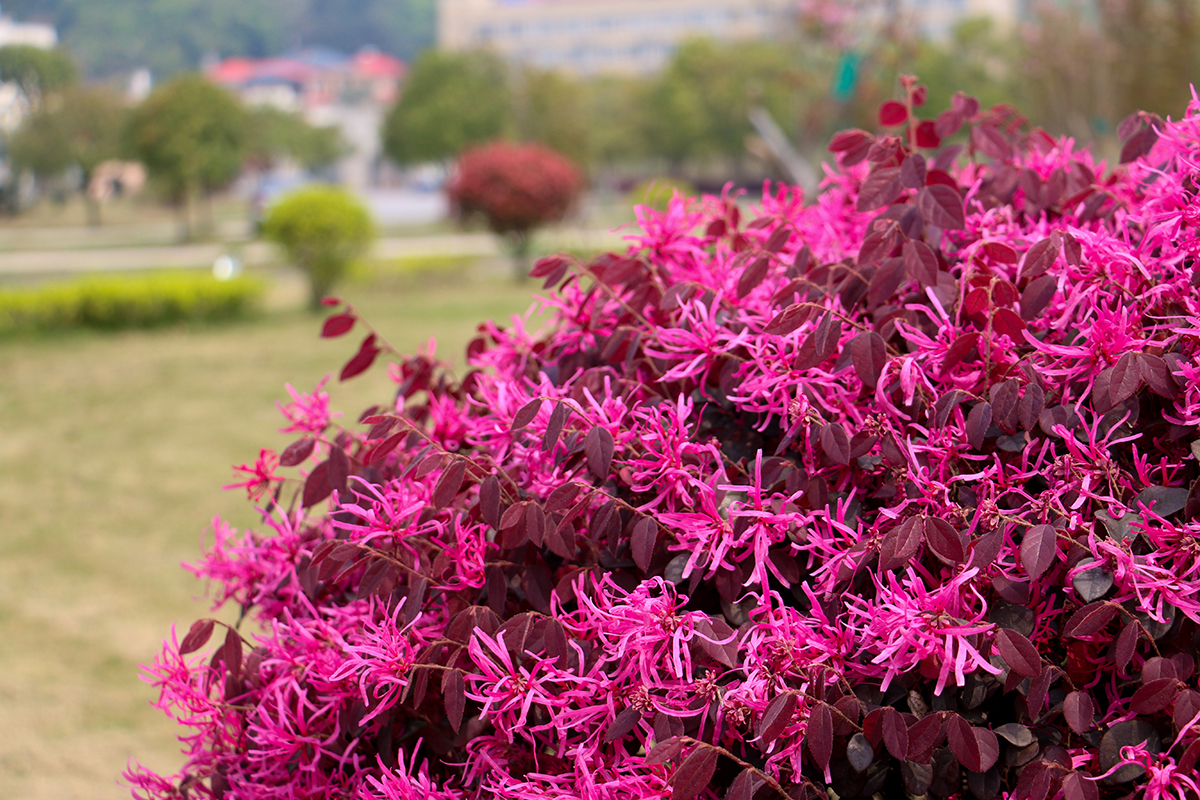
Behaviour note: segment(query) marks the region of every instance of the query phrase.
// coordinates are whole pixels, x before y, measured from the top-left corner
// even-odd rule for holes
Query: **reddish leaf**
[[[987,289],[983,287],[977,287],[968,292],[963,303],[963,313],[968,316],[972,316],[981,314],[987,310],[991,304],[991,298]]]
[[[974,728],[958,714],[951,714],[947,722],[947,741],[951,752],[958,761],[971,772],[984,772],[994,764],[999,752],[998,742],[994,734],[989,730]]]
[[[724,796],[724,800],[753,800],[758,789],[765,783],[753,768],[745,768],[735,778]]]
[[[938,127],[934,120],[924,120],[919,123],[916,132],[916,146],[920,148],[929,149],[937,149],[941,144],[941,137],[938,132]]]
[[[868,307],[873,310],[890,299],[903,282],[905,278],[905,271],[903,259],[899,258],[888,258],[878,267],[869,284],[868,293]]]
[[[364,457],[364,463],[370,464],[379,461],[397,448],[409,435],[409,431],[403,430],[392,435],[375,445]]]
[[[937,286],[938,279],[939,263],[935,251],[926,243],[919,241],[907,241],[903,248],[903,257],[906,273],[912,278],[918,281],[925,287]]]
[[[1099,800],[1100,796],[1097,782],[1091,776],[1076,772],[1071,772],[1063,778],[1062,784],[1063,800]]]
[[[1069,265],[1078,267],[1082,265],[1082,244],[1072,235],[1068,233],[1063,235],[1063,240],[1062,244],[1064,256]]]
[[[609,743],[622,738],[635,728],[642,718],[642,713],[635,708],[627,707],[617,715],[606,731],[604,741]]]
[[[1018,426],[1019,386],[1016,380],[1011,379],[992,386],[990,396],[994,423],[1008,434],[1014,433]]]
[[[204,646],[209,640],[213,632],[215,623],[214,619],[202,619],[192,624],[187,634],[179,646],[179,655],[186,655],[195,651]]]
[[[549,514],[555,513],[564,509],[570,505],[578,495],[580,491],[584,488],[582,484],[571,482],[555,488],[547,498],[545,504],[545,512]]]
[[[1128,352],[1119,358],[1117,362],[1112,368],[1109,381],[1109,400],[1112,407],[1117,406],[1136,393],[1141,384],[1142,378],[1141,363],[1136,353]]]
[[[883,708],[883,714],[880,724],[883,743],[890,754],[896,759],[903,760],[907,758],[909,743],[908,729],[903,717],[895,708],[888,706]]]
[[[333,492],[333,487],[328,480],[329,464],[328,460],[317,465],[306,479],[303,492],[302,507],[310,507],[328,497]]]
[[[812,308],[803,303],[798,303],[789,306],[774,317],[766,326],[763,332],[769,335],[787,335],[807,321],[812,313]]]
[[[344,313],[329,317],[324,323],[321,334],[322,338],[333,338],[341,336],[349,332],[354,326],[356,319],[353,315]]]
[[[869,133],[859,129],[842,130],[835,134],[831,139],[827,149],[834,153],[850,151],[862,147],[865,143],[868,147],[875,138]]]
[[[1180,682],[1174,677],[1164,677],[1147,682],[1136,691],[1130,701],[1130,709],[1138,714],[1153,714],[1166,708],[1174,699],[1180,688]]]
[[[955,565],[963,563],[967,557],[967,542],[966,535],[949,522],[943,519],[934,517],[927,517],[924,521],[924,538],[927,545],[937,557],[948,564]]]
[[[560,400],[555,406],[552,412],[543,438],[542,449],[547,452],[552,450],[558,442],[562,430],[568,415],[568,410],[566,405]]]
[[[927,761],[929,754],[944,740],[945,730],[942,717],[938,714],[929,714],[916,722],[908,729],[909,739],[908,759],[916,761]]]
[[[992,328],[996,333],[1007,336],[1015,343],[1020,344],[1025,342],[1022,334],[1026,327],[1025,321],[1016,312],[1006,308],[1000,308],[992,315]]]
[[[614,453],[615,445],[612,434],[606,429],[600,426],[594,426],[588,433],[584,441],[584,448],[589,469],[596,478],[602,481],[607,479],[610,471]]]
[[[826,455],[837,464],[848,466],[850,462],[850,444],[849,437],[844,427],[839,423],[832,423],[822,427],[820,437],[821,446]]]
[[[236,677],[240,676],[242,663],[242,638],[236,629],[229,627],[221,651],[221,655],[230,675]]]
[[[510,431],[517,431],[527,426],[536,416],[542,405],[542,400],[539,398],[535,398],[522,406],[514,416],[510,427]]]
[[[984,124],[971,129],[971,139],[974,147],[993,159],[1002,159],[1008,154],[1008,143],[1005,137],[998,128],[992,125]]]
[[[639,569],[644,573],[649,570],[658,536],[658,524],[652,517],[642,517],[635,523],[631,535],[631,551],[635,562]]]
[[[1179,393],[1178,387],[1165,360],[1157,355],[1143,353],[1138,355],[1141,368],[1141,376],[1153,394],[1173,400]]]
[[[879,563],[881,569],[886,571],[901,568],[906,565],[915,554],[923,539],[924,533],[924,527],[920,517],[912,517],[892,528],[884,539],[880,549]]]
[[[344,366],[340,374],[340,380],[345,381],[363,372],[371,366],[380,351],[376,344],[375,334],[370,334],[363,342],[358,352]]]
[[[1063,707],[1063,713],[1069,727],[1077,734],[1083,734],[1094,726],[1094,707],[1090,695],[1083,691],[1073,691],[1068,694],[1064,700]]]
[[[893,100],[889,100],[881,104],[879,111],[879,121],[881,126],[886,127],[894,126],[902,124],[907,120],[908,116],[907,108],[901,103]]]
[[[997,631],[995,638],[996,649],[1005,662],[1014,672],[1032,678],[1039,676],[1042,670],[1042,662],[1038,650],[1023,634],[1010,629],[1002,628]]]
[[[691,800],[701,794],[708,786],[714,775],[717,763],[717,751],[709,745],[701,744],[680,764],[672,779],[672,800]]]
[[[1052,526],[1043,524],[1031,527],[1025,533],[1021,544],[1020,557],[1021,563],[1027,574],[1035,580],[1039,578],[1055,563],[1058,551],[1057,540],[1057,532]]]
[[[696,619],[696,631],[701,634],[699,641],[701,649],[716,661],[728,667],[733,668],[737,666],[738,650],[738,642],[733,629],[721,617],[712,617],[707,619],[703,618]]]
[[[1137,621],[1133,620],[1126,625],[1118,636],[1114,646],[1114,659],[1119,669],[1123,671],[1127,668],[1136,652],[1136,648],[1141,636],[1141,629]]]
[[[1178,730],[1183,730],[1188,724],[1200,711],[1200,692],[1191,689],[1181,690],[1174,700],[1172,711],[1173,722]]]
[[[981,334],[977,332],[969,332],[959,336],[951,343],[943,359],[941,367],[941,374],[945,375],[966,357],[978,344]]]
[[[992,421],[992,409],[989,402],[980,402],[975,405],[968,414],[965,424],[965,430],[968,441],[973,448],[977,450],[982,448]]]
[[[1084,606],[1076,611],[1068,621],[1063,631],[1063,636],[1070,638],[1080,638],[1092,635],[1106,628],[1109,623],[1118,613],[1119,608],[1105,601],[1098,601]]]
[[[856,211],[865,212],[881,208],[890,204],[904,191],[899,175],[900,171],[899,167],[880,167],[871,172],[862,183],[856,204]]]
[[[464,459],[456,458],[444,469],[435,484],[432,494],[432,502],[435,507],[441,509],[449,505],[458,493],[465,477],[467,464]]]
[[[283,452],[280,457],[280,466],[287,467],[292,467],[297,466],[305,461],[312,453],[316,442],[315,438],[309,437],[305,437],[289,445]]]
[[[741,299],[748,294],[764,280],[768,273],[770,262],[770,256],[763,254],[754,259],[742,272],[738,280],[736,290],[736,296]],[[786,229],[780,229],[786,234]]]
[[[331,449],[328,461],[328,469],[327,478],[328,482],[333,489],[341,492],[345,491],[351,467],[347,454],[341,447],[335,445]]]
[[[833,724],[832,715],[828,707],[822,703],[818,703],[810,711],[805,738],[805,743],[817,766],[823,772],[828,771],[833,748]]]
[[[887,360],[887,353],[886,344],[881,336],[872,330],[858,334],[851,340],[850,345],[853,366],[857,375],[868,389],[874,390]]]
[[[777,696],[769,703],[760,720],[756,729],[756,735],[765,744],[769,744],[779,737],[791,722],[798,705],[797,695],[791,691]]]
[[[924,186],[927,172],[926,160],[920,153],[913,153],[907,157],[901,165],[900,178],[903,185],[907,188],[918,189]]]
[[[965,215],[962,198],[957,189],[941,184],[925,186],[919,193],[917,199],[917,206],[926,223],[947,230],[957,230],[965,227]]]
[[[1022,293],[1020,302],[1021,316],[1024,320],[1032,320],[1037,318],[1053,298],[1057,291],[1057,280],[1051,276],[1043,275],[1030,282]]]
[[[1018,407],[1018,417],[1022,429],[1032,431],[1045,407],[1045,392],[1038,384],[1031,384],[1026,386]]]
[[[672,737],[659,743],[647,753],[643,763],[649,766],[663,764],[675,758],[682,750],[685,744],[677,737]]]
[[[1009,245],[998,241],[989,241],[984,244],[982,250],[991,260],[1004,264],[1016,264],[1019,258],[1016,250]]]
[[[446,714],[453,730],[457,733],[460,729],[465,709],[466,695],[463,674],[460,670],[455,669],[444,673],[443,685],[442,689]]]
[[[499,478],[494,474],[486,477],[480,484],[480,505],[482,520],[492,527],[498,529],[500,525],[500,514],[501,492]]]

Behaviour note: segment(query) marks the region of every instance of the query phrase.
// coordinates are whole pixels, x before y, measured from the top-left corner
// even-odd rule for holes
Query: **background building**
[[[678,43],[689,36],[707,36],[722,41],[769,38],[791,28],[796,11],[795,0],[440,0],[438,7],[438,46],[453,51],[487,48],[513,61],[584,75],[607,72],[633,74],[651,73],[663,67]]]

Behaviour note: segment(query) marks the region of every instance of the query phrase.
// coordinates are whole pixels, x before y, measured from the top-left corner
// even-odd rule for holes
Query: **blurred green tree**
[[[341,188],[323,185],[313,185],[298,189],[284,196],[270,208],[263,226],[264,236],[282,246],[290,262],[306,273],[310,286],[310,309],[320,311],[321,301],[344,276],[352,263],[366,253],[374,237],[374,227],[368,211],[357,199]]]
[[[512,101],[505,64],[496,56],[485,52],[447,53],[430,49],[417,61],[409,75],[401,98],[389,113],[384,123],[383,138],[385,153],[399,164],[450,160],[468,146],[493,139],[509,131],[512,126]]]
[[[159,87],[133,111],[128,133],[131,148],[146,166],[152,180],[157,181],[168,197],[180,210],[184,238],[190,238],[192,232],[191,205],[199,195],[210,201],[212,192],[225,186],[236,177],[242,167],[248,141],[246,112],[235,97],[197,74],[178,76]],[[211,226],[211,207],[206,203],[209,213],[206,223]]]
[[[248,161],[256,168],[269,169],[282,158],[289,158],[309,170],[317,171],[332,164],[346,152],[346,145],[336,127],[320,127],[309,125],[300,115],[267,106],[248,109],[248,140],[247,149]]]
[[[127,123],[128,111],[118,96],[101,87],[73,87],[29,116],[14,134],[8,146],[17,169],[28,169],[45,182],[51,180],[72,167],[78,167],[90,224],[97,225],[101,222],[99,203],[88,190],[96,169],[102,162],[119,157],[122,153],[124,131]]]
[[[10,82],[18,85],[28,101],[31,109],[35,111],[40,107],[45,96],[64,90],[76,81],[76,68],[69,54],[60,49],[48,50],[29,45],[7,45],[0,48],[0,82]]]

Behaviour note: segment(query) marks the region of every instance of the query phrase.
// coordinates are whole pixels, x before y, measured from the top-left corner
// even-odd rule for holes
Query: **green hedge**
[[[244,277],[220,282],[207,273],[175,272],[133,276],[107,276],[26,288],[0,288],[0,331],[45,330],[78,327],[109,329],[140,328],[194,321],[218,321],[244,316],[258,307],[265,290],[261,281]]]

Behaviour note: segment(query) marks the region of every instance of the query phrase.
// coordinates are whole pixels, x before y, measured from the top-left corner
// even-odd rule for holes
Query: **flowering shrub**
[[[486,322],[469,350],[470,372],[456,379],[428,353],[389,365],[398,394],[353,421],[335,422],[320,388],[283,408],[296,441],[278,456],[266,450],[238,483],[263,509],[264,531],[240,533],[217,521],[213,547],[195,570],[258,622],[262,632],[246,638],[232,628],[201,658],[217,624],[202,619],[148,670],[165,710],[186,726],[187,767],[169,779],[133,767],[128,775],[138,797],[321,798],[724,798],[912,796],[1083,800],[1196,797],[1200,731],[1195,652],[1200,634],[1200,274],[1193,255],[1200,246],[1200,100],[1177,123],[1139,115],[1122,125],[1124,165],[1110,172],[1088,152],[1029,128],[1010,108],[983,109],[963,95],[934,121],[917,119],[924,89],[907,80],[905,101],[884,104],[880,124],[903,134],[839,133],[824,192],[808,206],[795,188],[771,188],[749,222],[729,196],[674,200],[664,213],[643,209],[630,249],[582,264],[554,256],[536,264],[554,319],[542,333]],[[363,372],[387,346],[370,330],[341,378]],[[348,306],[325,322],[324,335],[343,335],[362,323]],[[965,143],[940,146],[965,125]]]

